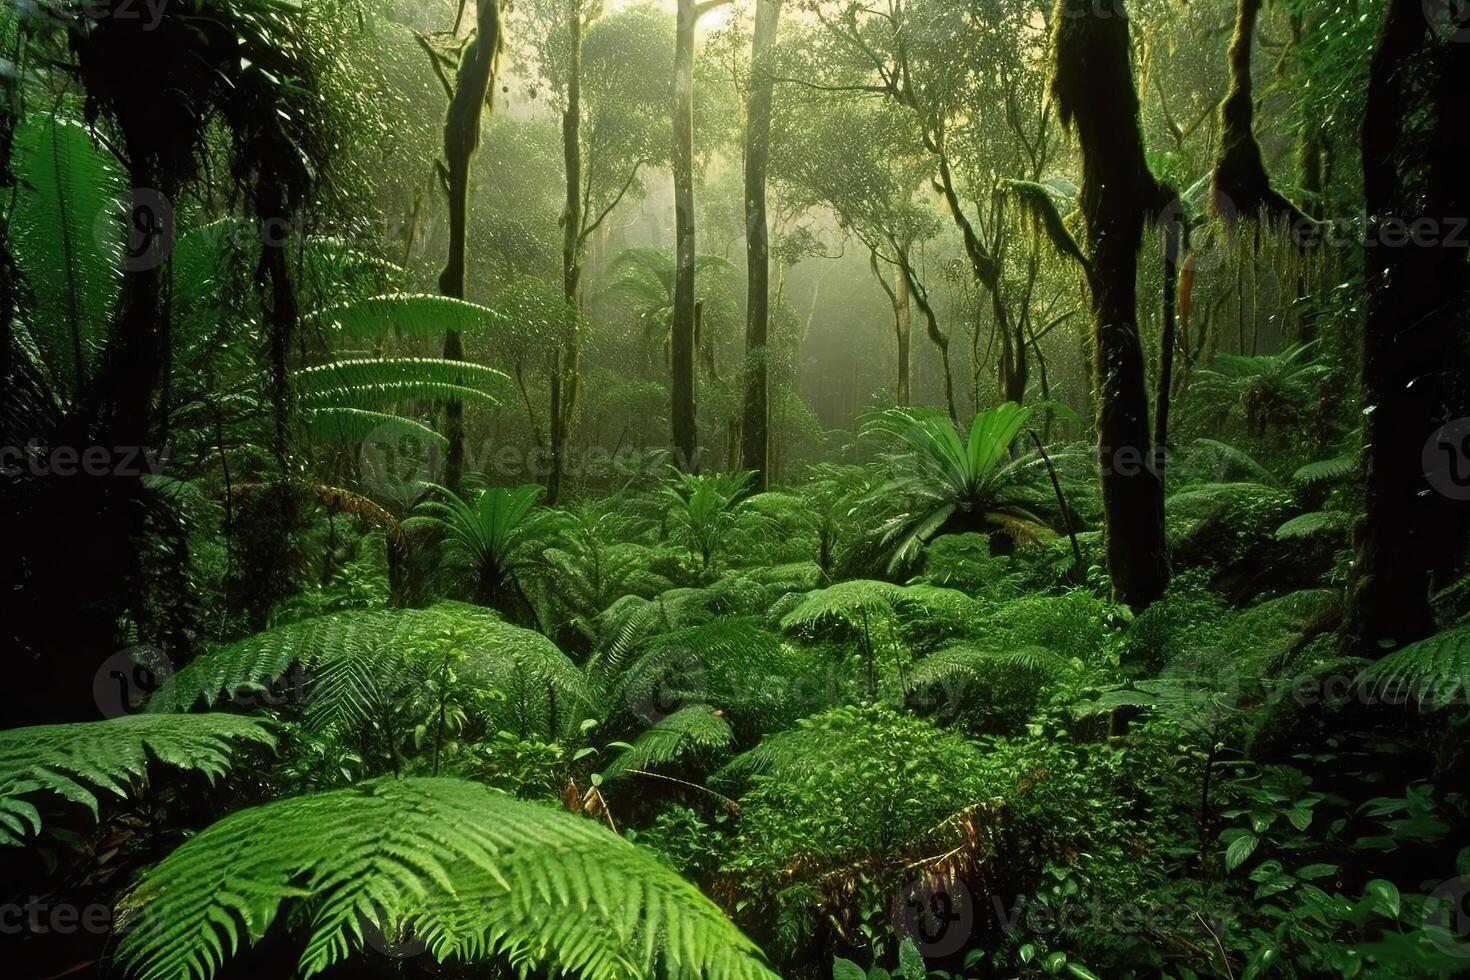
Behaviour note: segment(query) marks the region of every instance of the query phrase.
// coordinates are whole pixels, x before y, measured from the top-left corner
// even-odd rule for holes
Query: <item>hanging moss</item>
[[[1233,230],[1240,220],[1263,221],[1269,225],[1289,230],[1298,248],[1314,247],[1320,240],[1319,224],[1272,187],[1253,128],[1254,103],[1251,61],[1254,34],[1262,0],[1238,0],[1236,23],[1228,54],[1230,85],[1221,107],[1221,142],[1212,177],[1211,194],[1212,209]]]

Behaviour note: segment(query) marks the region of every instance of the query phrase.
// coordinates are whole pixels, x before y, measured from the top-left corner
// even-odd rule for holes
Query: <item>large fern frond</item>
[[[1470,625],[1447,630],[1405,646],[1375,662],[1359,675],[1357,682],[1359,688],[1383,696],[1414,700],[1427,706],[1443,706],[1470,691]]]
[[[449,400],[499,402],[496,394],[507,391],[511,380],[502,371],[468,362],[412,357],[406,358],[368,358],[348,359],[311,367],[295,372],[293,379],[303,406],[307,408],[341,406],[369,409],[383,408],[405,400]]]
[[[504,326],[504,318],[492,309],[465,301],[436,295],[408,294],[390,294],[345,302],[314,312],[304,319],[306,325],[319,327],[338,340],[363,342],[388,336],[436,337],[450,331],[468,334],[489,332]]]
[[[728,749],[734,741],[734,733],[730,723],[719,709],[706,704],[692,704],[684,707],[657,722],[643,733],[609,765],[603,774],[605,779],[613,779],[632,770],[649,770],[673,764],[682,764],[697,756],[707,756]]]
[[[406,417],[354,407],[317,407],[304,410],[304,423],[309,436],[315,441],[349,447],[358,446],[371,441],[383,445],[396,445],[401,441],[423,448],[431,447],[445,453],[448,447],[447,439],[426,425]]]
[[[13,154],[20,187],[10,219],[10,235],[16,261],[32,290],[34,303],[25,326],[31,348],[62,391],[72,390],[89,376],[102,349],[121,284],[124,234],[123,179],[116,162],[96,147],[86,128],[63,117],[32,113],[16,127]]]
[[[126,927],[118,955],[141,980],[208,980],[239,947],[258,943],[281,914],[303,913],[310,932],[298,964],[302,977],[314,976],[365,946],[365,932],[420,940],[440,960],[480,961],[502,957],[521,970],[539,969],[596,980],[644,976],[762,980],[774,977],[753,945],[695,888],[641,849],[587,819],[520,801],[473,782],[432,778],[377,781],[338,791],[281,800],[234,814],[201,832],[145,874],[119,908]]]
[[[146,714],[101,721],[0,730],[0,845],[19,845],[27,835],[41,832],[41,814],[28,798],[37,793],[50,794],[86,807],[98,817],[97,791],[103,790],[125,799],[130,796],[133,782],[145,779],[150,760],[205,774],[213,781],[229,769],[236,746],[247,743],[274,746],[274,738],[259,722],[228,714],[173,715]]]

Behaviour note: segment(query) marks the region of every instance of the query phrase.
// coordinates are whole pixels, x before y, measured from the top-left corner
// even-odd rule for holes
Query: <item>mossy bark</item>
[[[1146,163],[1139,119],[1139,105],[1130,58],[1129,24],[1121,1],[1104,11],[1088,0],[1059,0],[1053,15],[1056,63],[1052,89],[1062,124],[1076,131],[1082,153],[1083,175],[1080,202],[1085,221],[1089,263],[1093,271],[1094,377],[1108,571],[1120,599],[1139,609],[1161,596],[1169,577],[1164,530],[1163,492],[1151,445],[1144,363],[1136,317],[1137,256],[1145,223],[1167,204]]]
[[[1251,62],[1255,29],[1263,0],[1238,0],[1235,30],[1228,51],[1230,87],[1221,105],[1221,142],[1212,177],[1211,199],[1214,212],[1233,228],[1239,220],[1261,220],[1289,231],[1299,248],[1317,245],[1320,233],[1317,223],[1272,187],[1254,131],[1254,101]]]

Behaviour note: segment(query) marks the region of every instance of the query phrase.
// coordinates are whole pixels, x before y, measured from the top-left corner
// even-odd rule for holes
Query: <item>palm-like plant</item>
[[[895,476],[875,489],[869,501],[903,500],[902,510],[881,523],[877,530],[878,541],[887,553],[887,569],[892,575],[915,560],[927,542],[940,533],[971,532],[991,534],[992,546],[1002,551],[1008,544],[1038,538],[1049,526],[1037,512],[1048,507],[1044,459],[1037,453],[1013,454],[1012,449],[1031,416],[1032,410],[1010,402],[977,414],[965,439],[949,419],[931,408],[895,407],[866,418],[863,433],[887,439],[892,445],[888,459]]]
[[[662,495],[668,506],[667,519],[669,531],[688,548],[691,554],[699,558],[701,572],[708,571],[716,552],[725,547],[732,533],[745,520],[765,520],[748,507],[750,486],[754,475],[750,470],[733,473],[691,475],[672,468],[672,478]]]
[[[1243,404],[1246,420],[1252,434],[1261,435],[1270,427],[1289,424],[1309,410],[1319,382],[1331,371],[1328,366],[1312,359],[1312,343],[1291,345],[1272,355],[1217,355],[1211,369],[1200,371],[1194,384],[1203,392],[1219,398],[1224,405]]]
[[[532,563],[531,543],[538,525],[531,519],[544,488],[526,485],[514,488],[488,488],[468,500],[441,485],[432,487],[433,495],[419,503],[405,527],[429,526],[438,530],[450,555],[464,566],[471,579],[476,601],[523,622],[534,618],[534,608],[521,586],[519,575]]]

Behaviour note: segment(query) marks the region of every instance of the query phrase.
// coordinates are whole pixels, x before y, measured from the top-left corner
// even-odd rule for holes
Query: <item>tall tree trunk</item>
[[[1370,72],[1362,140],[1366,213],[1375,217],[1365,240],[1368,295],[1364,339],[1363,390],[1368,407],[1364,428],[1365,512],[1355,532],[1356,558],[1349,602],[1349,645],[1359,653],[1380,654],[1433,632],[1430,591],[1452,573],[1462,556],[1470,495],[1465,443],[1469,435],[1466,340],[1470,317],[1470,284],[1464,216],[1470,213],[1470,187],[1464,179],[1464,162],[1470,158],[1470,46],[1441,37],[1419,0],[1393,0]],[[1434,228],[1433,240],[1404,241],[1407,228]]]
[[[1139,104],[1130,61],[1129,25],[1122,1],[1104,11],[1089,0],[1059,0],[1053,16],[1056,66],[1052,87],[1061,122],[1077,133],[1083,160],[1081,200],[1093,273],[1094,379],[1098,400],[1098,431],[1108,570],[1119,598],[1138,609],[1160,597],[1168,581],[1162,485],[1152,460],[1144,363],[1136,317],[1137,256],[1146,216],[1161,209],[1160,190],[1147,168],[1139,122]]]
[[[911,359],[912,313],[908,282],[906,276],[900,275],[896,278],[893,299],[897,348],[897,384],[896,395],[897,405],[906,406],[912,403]]]
[[[449,255],[439,281],[441,295],[464,300],[467,254],[467,231],[470,167],[479,144],[482,119],[487,101],[491,96],[501,39],[498,0],[475,0],[477,9],[476,34],[464,50],[457,74],[455,90],[447,112],[444,133],[446,179],[449,201],[450,232]],[[446,485],[457,491],[462,478],[464,462],[463,404],[452,398],[446,405],[446,435],[449,445],[445,479]],[[456,330],[445,334],[444,358],[461,362],[464,358],[462,336]]]
[[[566,103],[562,120],[562,133],[565,179],[565,204],[563,218],[563,276],[564,298],[571,310],[580,308],[581,252],[583,241],[581,122],[582,53],[585,31],[581,0],[566,0],[568,50]],[[547,505],[554,505],[559,501],[564,474],[566,445],[579,387],[580,341],[577,324],[573,323],[553,346],[550,367],[550,432],[552,465],[547,488]]]
[[[1232,228],[1238,220],[1262,220],[1287,229],[1300,249],[1318,243],[1319,231],[1316,223],[1271,186],[1253,129],[1255,107],[1251,67],[1254,33],[1263,0],[1237,0],[1236,24],[1228,52],[1230,88],[1221,106],[1221,139],[1219,153],[1213,170],[1211,186],[1213,208]]]
[[[895,276],[894,285],[890,287],[881,270],[877,249],[870,249],[870,265],[873,273],[889,300],[893,312],[897,351],[897,375],[895,391],[895,403],[900,406],[911,405],[911,345],[912,319],[911,300],[907,277],[901,273]]]
[[[673,446],[676,466],[687,472],[698,471],[698,456],[695,396],[695,263],[696,252],[693,171],[693,75],[695,31],[699,10],[695,0],[678,0],[674,88],[672,169],[674,186],[676,238],[676,271],[671,333],[671,415]]]
[[[748,279],[744,409],[742,432],[742,467],[755,472],[754,491],[762,492],[768,487],[769,449],[769,369],[768,356],[770,248],[767,209],[767,176],[774,81],[768,56],[776,41],[782,0],[757,0],[748,98],[745,155],[745,199]]]

